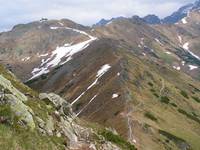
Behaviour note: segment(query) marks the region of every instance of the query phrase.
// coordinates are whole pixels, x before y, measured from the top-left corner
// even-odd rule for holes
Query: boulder
[[[11,109],[11,110],[19,119],[21,121],[25,122],[25,123],[32,131],[35,127],[35,124],[32,116],[33,114],[33,112],[31,108],[27,106],[20,100],[15,95],[9,94],[5,94],[5,98],[8,104],[9,102]]]

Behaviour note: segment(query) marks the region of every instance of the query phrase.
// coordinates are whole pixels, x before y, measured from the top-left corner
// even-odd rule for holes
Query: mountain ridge
[[[198,0],[193,3],[190,3],[185,5],[181,7],[176,11],[174,12],[170,15],[163,18],[162,19],[157,16],[153,14],[150,14],[144,17],[139,17],[147,23],[150,24],[172,24],[176,23],[185,17],[186,17],[188,12],[195,10],[200,8],[200,1]],[[118,18],[107,19],[109,20],[103,19],[102,19],[98,22],[93,26],[101,26],[105,25],[113,20],[119,18],[117,17]]]
[[[177,150],[182,150],[199,149],[200,100],[200,58],[199,44],[200,34],[199,30],[200,18],[200,12],[197,10],[191,12],[185,17],[175,24],[160,24],[150,25],[138,16],[134,16],[130,18],[121,17],[117,19],[114,19],[105,25],[101,26],[86,27],[69,20],[43,20],[15,26],[11,31],[0,34],[0,60],[2,64],[24,82],[26,86],[19,81],[13,82],[17,78],[9,76],[4,80],[8,71],[1,69],[0,83],[10,80],[14,88],[8,88],[9,91],[5,90],[10,97],[5,99],[8,105],[13,101],[17,101],[23,109],[25,114],[33,116],[33,119],[22,114],[22,121],[18,124],[20,128],[25,124],[25,128],[27,128],[26,124],[34,130],[41,123],[40,131],[55,136],[60,136],[60,129],[64,135],[60,140],[54,142],[49,136],[45,136],[53,147],[58,145],[66,147],[71,147],[94,150],[99,149],[127,149],[158,150],[172,149]],[[37,114],[44,122],[39,119],[35,120],[35,115],[31,114],[32,111]],[[72,129],[69,121],[77,118],[72,124]],[[52,122],[57,124],[53,129]],[[70,131],[75,127],[75,133]],[[82,129],[89,132],[82,133]],[[5,107],[4,102],[0,107]],[[2,84],[7,89],[6,84]],[[4,91],[0,89],[0,94]],[[20,141],[19,144],[25,146]],[[42,105],[41,108],[37,104]],[[14,107],[10,107],[15,111]],[[41,139],[40,135],[36,134]],[[23,100],[19,102],[18,99]],[[70,126],[63,126],[65,124]]]

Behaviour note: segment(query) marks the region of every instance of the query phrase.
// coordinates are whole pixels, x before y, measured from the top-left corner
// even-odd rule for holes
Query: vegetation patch
[[[157,92],[153,89],[151,89],[149,90],[153,93]]]
[[[198,97],[192,96],[192,97],[196,102],[200,103],[200,99]]]
[[[177,107],[178,106],[174,103],[170,103],[173,107]]]
[[[170,101],[168,97],[166,96],[162,96],[160,101],[163,103],[168,104],[169,104]]]
[[[156,93],[153,93],[154,96],[158,98],[160,96]]]
[[[163,135],[164,136],[169,140],[174,142],[177,146],[179,149],[190,150],[191,150],[191,148],[189,144],[183,139],[176,136],[172,134],[162,130],[159,130],[159,134]]]
[[[126,150],[136,150],[135,146],[125,140],[120,136],[115,134],[108,130],[104,130],[106,129],[103,130],[98,133],[101,135],[107,140],[117,145],[123,149]]]
[[[178,111],[180,113],[184,115],[190,119],[194,121],[195,121],[200,124],[200,119],[198,118],[194,115],[192,115],[188,113],[184,110],[179,108]]]
[[[146,117],[152,120],[153,121],[157,121],[157,119],[152,113],[148,112],[147,112],[143,115]]]
[[[148,85],[152,87],[153,87],[153,83],[149,82],[148,81]]]
[[[188,99],[189,97],[186,91],[181,90],[180,94],[186,98]]]

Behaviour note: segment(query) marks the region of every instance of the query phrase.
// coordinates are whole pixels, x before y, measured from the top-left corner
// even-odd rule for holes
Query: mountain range
[[[199,10],[200,6],[200,1],[198,0],[193,3],[188,4],[180,8],[176,11],[174,12],[170,15],[162,19],[155,15],[154,14],[148,15],[142,18],[140,18],[146,22],[146,23],[151,24],[173,24],[179,22],[182,18],[186,17],[189,12],[195,10]],[[113,18],[108,20],[104,19],[102,19],[97,23],[93,26],[98,26],[105,25],[109,22],[115,19],[119,19],[117,18]]]
[[[11,31],[0,33],[0,89],[0,144],[3,149],[18,149],[22,150],[31,149],[37,149],[104,150],[135,150],[199,150],[200,130],[200,36],[200,13],[199,8],[200,0],[181,8],[170,16],[162,19],[154,15],[149,15],[143,18],[136,16],[130,18],[119,17],[108,20],[103,19],[92,27],[84,26],[67,19],[55,20],[43,19],[26,24],[15,25]]]

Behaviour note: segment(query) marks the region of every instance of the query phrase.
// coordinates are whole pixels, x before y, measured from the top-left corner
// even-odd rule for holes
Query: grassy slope
[[[150,61],[137,59],[131,52],[127,52],[121,51],[121,53],[127,60],[127,68],[129,76],[129,80],[127,81],[127,85],[129,88],[130,94],[132,98],[131,102],[134,110],[133,116],[133,120],[137,120],[140,125],[148,125],[150,129],[156,130],[161,129],[165,131],[183,139],[194,149],[198,150],[200,146],[199,142],[200,138],[200,125],[198,120],[200,119],[200,103],[194,99],[200,97],[200,91],[199,93],[200,86],[199,82],[192,79],[188,76],[172,69],[167,67],[163,67],[157,64]],[[154,131],[150,137],[152,141],[148,139],[150,133],[146,133],[143,131],[137,135],[139,137],[139,141],[145,145],[142,148],[148,147],[153,149],[157,148],[157,144],[159,143],[164,146],[159,147],[159,149],[163,149],[167,147],[171,147],[175,149],[174,145],[171,144],[175,142],[166,143],[164,136],[160,135],[157,131]],[[182,109],[184,113],[179,113]]]

